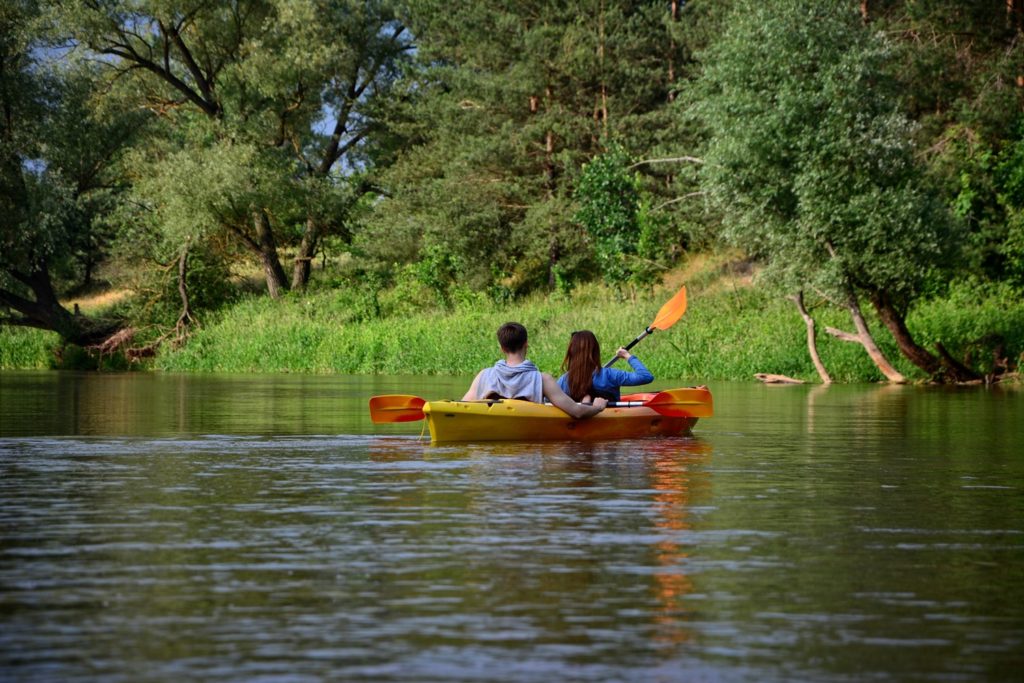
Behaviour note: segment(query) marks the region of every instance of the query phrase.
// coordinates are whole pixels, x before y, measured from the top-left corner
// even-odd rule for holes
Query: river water
[[[436,398],[461,396],[469,378],[250,376],[173,376],[154,374],[0,373],[0,681],[1020,681],[1024,667],[1024,390],[1014,389],[712,384],[717,416],[699,422],[692,437],[595,443],[429,445],[420,439],[421,423],[377,426],[369,421],[366,400],[376,393],[411,393]]]

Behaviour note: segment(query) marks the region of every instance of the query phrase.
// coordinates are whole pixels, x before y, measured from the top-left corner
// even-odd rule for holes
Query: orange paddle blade
[[[374,423],[392,423],[417,421],[424,418],[423,406],[427,402],[422,398],[410,395],[382,395],[371,397],[369,403],[371,418]]]
[[[713,401],[710,391],[705,387],[666,390],[653,395],[650,399],[646,400],[643,405],[651,408],[660,414],[675,417],[713,417]]]
[[[654,329],[666,330],[679,320],[686,311],[687,305],[686,289],[683,285],[678,292],[667,302],[661,308],[649,328]]]

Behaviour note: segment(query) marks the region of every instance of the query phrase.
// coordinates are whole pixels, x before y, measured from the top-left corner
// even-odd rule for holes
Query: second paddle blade
[[[386,423],[409,422],[423,419],[424,415],[422,408],[426,401],[421,397],[409,395],[383,395],[372,397],[369,402],[371,418],[374,423]]]
[[[703,387],[665,390],[656,394],[644,404],[661,414],[671,416],[704,418],[713,416],[713,401],[710,391]]]

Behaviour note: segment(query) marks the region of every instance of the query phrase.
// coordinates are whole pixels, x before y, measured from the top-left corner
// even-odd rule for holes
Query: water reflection
[[[533,530],[548,530],[544,537],[547,547],[557,544],[570,528],[576,543],[588,541],[582,533],[590,533],[590,551],[609,557],[630,546],[647,549],[621,567],[620,571],[646,577],[650,599],[639,600],[634,607],[649,605],[652,628],[643,630],[650,635],[652,647],[664,650],[668,659],[679,655],[678,646],[694,638],[687,622],[692,611],[685,600],[694,590],[693,580],[686,573],[687,559],[694,542],[689,533],[700,517],[689,508],[693,504],[707,506],[711,496],[710,464],[712,445],[698,438],[678,438],[605,443],[444,445],[425,448],[424,457],[478,462],[484,482],[478,498],[468,504],[469,509],[487,517],[506,516],[522,521],[526,517],[535,518]],[[521,498],[495,499],[493,488],[495,462],[507,476],[513,468],[518,478],[524,470],[537,472],[538,489],[549,493],[523,492],[530,512],[523,511]],[[623,492],[632,492],[627,504],[649,522],[650,530],[634,529],[632,533],[614,534],[618,514],[627,503]],[[599,593],[622,579],[618,575],[604,576],[587,571],[574,585],[574,591],[586,586]],[[572,503],[585,501],[595,514],[582,521],[573,510]],[[542,506],[552,504],[557,497],[567,514],[544,514]],[[547,567],[548,573],[569,571],[566,567]]]
[[[419,432],[419,426],[371,424],[366,400],[374,394],[403,393],[425,389],[428,395],[448,395],[465,382],[461,378],[418,378],[361,376],[347,377],[296,375],[196,375],[137,373],[2,372],[0,378],[0,436],[33,435],[79,435],[166,436],[208,434],[398,434]]]
[[[1024,646],[1024,403],[1013,392],[964,392],[902,387],[715,387],[717,416],[697,424],[696,437],[589,443],[506,443],[429,445],[419,437],[421,423],[382,433],[366,421],[366,395],[404,391],[431,395],[443,379],[411,384],[404,378],[279,378],[87,377],[79,387],[65,375],[32,377],[15,385],[3,374],[0,392],[0,678],[7,680],[757,680],[1015,680]]]

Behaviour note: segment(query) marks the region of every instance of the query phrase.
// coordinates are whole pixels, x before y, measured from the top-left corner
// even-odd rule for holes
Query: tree
[[[1020,0],[980,0],[969,3],[946,0],[919,2],[881,0],[871,3],[871,23],[898,42],[896,73],[909,115],[920,124],[916,132],[918,146],[947,203],[965,223],[964,250],[956,268],[960,277],[992,282],[1015,278],[1013,257],[1004,247],[1013,240],[1012,218],[1000,198],[1002,179],[998,158],[1018,140],[1020,114],[1024,105],[1024,34],[1021,22],[1024,5]]]
[[[629,280],[632,270],[629,258],[636,258],[636,238],[639,231],[638,214],[640,199],[636,181],[628,169],[629,160],[622,148],[614,148],[607,153],[599,155],[583,167],[580,179],[576,186],[574,196],[580,207],[575,216],[576,220],[585,228],[593,240],[601,268],[606,280],[620,286]]]
[[[655,259],[664,250],[662,231],[665,222],[650,213],[650,195],[643,190],[640,175],[620,145],[613,145],[610,149],[583,166],[573,194],[578,206],[574,218],[586,231],[595,252],[599,267],[606,281],[617,286],[650,284],[659,265]]]
[[[583,231],[575,224],[573,191],[581,166],[619,140],[627,151],[648,149],[655,141],[668,139],[680,119],[665,114],[674,75],[685,61],[669,33],[670,9],[663,3],[608,0],[595,4],[524,0],[501,4],[457,1],[424,0],[410,4],[403,16],[417,39],[420,73],[410,86],[403,126],[408,142],[393,170],[381,180],[385,196],[359,239],[367,254],[381,259],[416,260],[435,246],[457,253],[464,280],[480,287],[496,283],[517,291],[600,275]],[[660,183],[655,191],[667,193],[667,184]]]
[[[123,188],[115,172],[124,147],[145,120],[138,112],[104,117],[93,114],[90,106],[100,83],[94,68],[72,62],[55,66],[44,62],[35,23],[37,14],[34,2],[5,3],[0,16],[0,171],[0,309],[9,312],[0,322],[55,331],[66,341],[86,345],[98,343],[117,329],[118,320],[96,320],[68,311],[59,301],[60,288],[91,279],[91,270],[106,245],[103,217]]]
[[[850,311],[858,331],[856,336],[890,380],[903,381],[874,344],[858,304],[861,294],[869,298],[906,357],[930,374],[940,371],[940,360],[916,344],[903,320],[908,306],[926,285],[928,276],[948,257],[958,226],[944,210],[914,157],[913,125],[901,112],[897,86],[888,69],[893,62],[892,47],[882,36],[865,27],[856,7],[806,0],[782,0],[776,3],[740,2],[725,34],[703,57],[703,99],[697,110],[711,136],[702,171],[708,194],[724,217],[727,238],[767,261],[767,275],[791,291],[810,289],[822,292]],[[946,357],[945,372],[956,379],[973,378],[973,374]]]
[[[218,225],[260,260],[270,294],[275,297],[292,285],[302,287],[308,282],[311,260],[324,233],[341,229],[345,216],[330,213],[346,206],[337,198],[354,196],[345,186],[357,178],[370,132],[377,126],[375,114],[409,47],[403,26],[395,20],[387,2],[344,0],[236,0],[229,3],[140,1],[119,0],[107,3],[82,0],[53,4],[53,17],[58,30],[95,55],[111,70],[111,81],[131,83],[145,106],[167,120],[170,143],[213,161],[234,145],[246,148],[260,159],[259,168],[279,170],[272,183],[303,209],[301,219],[293,220],[292,206],[268,204],[266,195],[238,188],[236,200],[248,196],[246,205],[236,201],[230,220]],[[279,245],[294,242],[298,251],[290,283],[280,260]],[[175,157],[158,146],[151,157],[164,164]],[[173,196],[178,187],[167,184],[163,193]]]

